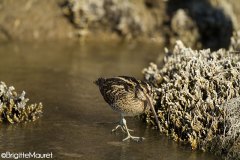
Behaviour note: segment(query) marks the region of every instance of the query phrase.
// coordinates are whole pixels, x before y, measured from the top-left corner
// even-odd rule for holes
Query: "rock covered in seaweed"
[[[231,43],[230,50],[233,51],[240,51],[240,30],[234,32],[232,37],[231,38]]]
[[[212,145],[210,142],[208,145],[208,150],[215,151],[219,154],[223,151],[227,151],[226,158],[224,159],[230,159],[228,160],[236,159],[240,159],[240,112],[240,97],[238,97],[230,100],[225,103],[221,106],[223,108],[224,112],[224,131],[223,135],[220,135],[213,138]]]
[[[158,28],[161,23],[162,16],[157,16],[163,14],[163,10],[159,9],[150,9],[152,8],[158,8],[163,6],[159,4],[164,2],[156,1],[153,2],[149,1],[148,2],[142,1],[131,1],[109,0],[104,0],[100,1],[96,0],[66,0],[63,6],[63,11],[64,13],[79,31],[79,36],[85,36],[93,31],[95,35],[98,31],[117,34],[121,37],[129,39],[138,37],[143,36],[153,36],[153,32],[155,37],[162,33],[157,33]]]
[[[233,98],[239,97],[240,93],[240,58],[238,55],[225,50],[219,50],[212,53],[209,49],[197,51],[190,48],[186,48],[181,41],[178,41],[171,55],[165,57],[162,69],[159,69],[156,64],[151,63],[149,67],[144,69],[143,71],[145,79],[153,83],[158,94],[157,105],[159,119],[162,127],[160,131],[172,137],[174,140],[184,142],[190,144],[193,149],[199,148],[205,150],[212,150],[215,152],[229,156],[231,147],[239,136],[239,128],[232,127],[239,123],[240,115],[230,110],[240,110],[239,102],[235,108],[225,104],[230,101],[236,101]],[[214,145],[214,142],[222,142],[222,146]],[[234,114],[237,119],[237,121],[231,120]],[[232,128],[234,131],[234,138],[229,136],[228,135],[233,133]],[[232,143],[225,143],[227,138],[229,142],[231,141]]]
[[[196,23],[187,13],[188,12],[183,9],[180,9],[176,11],[171,20],[171,25],[170,27],[171,31],[167,34],[169,34],[169,38],[170,44],[174,44],[175,43],[177,39],[181,38],[182,41],[190,46],[196,46],[198,49],[201,45],[199,41],[200,37],[200,34],[197,28],[197,24]]]
[[[25,91],[23,91],[20,95],[16,93],[15,89],[13,86],[7,87],[7,86],[4,82],[0,82],[0,122],[4,122],[15,123],[30,121],[34,121],[40,117],[42,113],[42,103],[37,104],[33,104],[27,105],[27,102],[30,100],[27,98],[25,98]]]
[[[230,44],[230,38],[231,38],[235,23],[237,23],[236,16],[233,11],[231,7],[232,7],[230,2],[226,0],[202,0],[198,1],[194,0],[181,1],[177,0],[168,0],[167,7],[167,12],[166,23],[163,24],[166,26],[166,39],[172,47],[175,43],[175,39],[181,39],[184,43],[193,48],[201,49],[204,48],[210,48],[213,50],[217,50],[220,48],[228,48]]]

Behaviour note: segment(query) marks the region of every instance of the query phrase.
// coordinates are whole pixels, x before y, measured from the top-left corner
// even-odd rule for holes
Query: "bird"
[[[132,136],[129,131],[134,131],[127,127],[127,123],[125,117],[128,116],[136,116],[141,114],[150,109],[153,113],[156,121],[159,128],[160,130],[160,123],[156,114],[156,112],[153,103],[154,97],[153,99],[154,90],[152,86],[148,82],[140,80],[135,79],[134,77],[126,76],[116,76],[118,77],[107,78],[103,78],[101,77],[96,80],[95,83],[99,88],[100,92],[104,99],[109,105],[113,110],[120,114],[120,120],[118,124],[111,132],[115,132],[120,127],[123,132],[127,133],[127,137],[121,141],[125,141],[129,139],[136,141],[141,141],[145,139],[144,137],[140,137]]]

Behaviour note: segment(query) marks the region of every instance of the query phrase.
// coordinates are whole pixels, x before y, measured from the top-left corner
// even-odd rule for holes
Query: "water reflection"
[[[127,119],[129,127],[135,130],[135,134],[147,138],[143,143],[126,142],[126,144],[120,141],[126,136],[119,132],[115,135],[110,133],[111,129],[115,126],[112,122],[119,120],[118,114],[114,113],[103,100],[99,93],[98,88],[91,83],[98,77],[103,76],[126,75],[134,76],[138,78],[142,78],[141,71],[143,67],[147,66],[150,61],[154,61],[161,50],[161,46],[146,44],[130,44],[108,43],[102,43],[72,44],[60,43],[36,44],[10,44],[0,45],[0,54],[1,58],[0,69],[0,80],[4,81],[9,85],[14,85],[17,91],[25,90],[32,102],[42,101],[44,105],[44,114],[42,118],[35,122],[31,123],[12,125],[1,125],[0,134],[0,152],[26,152],[33,151],[41,153],[52,152],[55,159],[150,159],[175,160],[179,159],[194,160],[202,160],[200,159],[212,160],[217,159],[209,154],[200,152],[191,152],[190,150],[180,146],[166,137],[161,135],[155,130],[146,127],[143,123],[133,118]]]

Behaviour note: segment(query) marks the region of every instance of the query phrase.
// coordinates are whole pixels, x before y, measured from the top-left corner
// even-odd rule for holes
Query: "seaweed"
[[[8,87],[4,82],[0,82],[0,122],[15,123],[25,122],[30,121],[34,121],[39,118],[42,114],[42,107],[43,109],[42,103],[37,104],[33,104],[27,105],[27,102],[30,100],[27,98],[25,98],[25,91],[22,91],[22,93],[18,95],[13,86]]]
[[[213,151],[214,153],[228,157],[232,157],[240,152],[240,150],[232,150],[233,146],[239,138],[240,129],[239,125],[240,119],[240,114],[238,113],[240,106],[236,101],[240,101],[240,59],[239,55],[233,52],[222,49],[212,52],[208,49],[198,51],[185,47],[181,41],[177,41],[173,52],[169,52],[166,48],[167,55],[164,59],[164,64],[160,70],[155,63],[150,63],[149,67],[144,69],[143,72],[146,80],[150,82],[155,86],[157,96],[158,94],[156,107],[161,125],[160,131],[168,135],[177,141],[190,145],[192,149],[199,149]],[[151,112],[150,115],[144,116],[153,119]],[[149,122],[148,118],[144,119]]]
[[[230,50],[234,52],[238,52],[239,54],[240,50],[240,30],[233,32],[233,36],[231,38],[231,43]]]

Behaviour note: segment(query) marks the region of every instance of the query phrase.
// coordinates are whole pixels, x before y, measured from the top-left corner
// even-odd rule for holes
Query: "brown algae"
[[[30,100],[27,98],[25,98],[25,92],[24,90],[21,94],[17,94],[14,87],[12,86],[8,87],[4,82],[0,82],[0,122],[17,123],[21,122],[34,121],[39,118],[42,114],[42,103],[37,104],[33,104],[27,105],[27,102]]]
[[[240,116],[239,112],[240,108],[239,98],[240,92],[240,59],[238,55],[232,52],[221,49],[212,53],[209,49],[197,51],[190,48],[185,47],[181,41],[177,41],[174,49],[171,54],[167,49],[166,51],[168,55],[164,59],[164,65],[160,70],[155,63],[150,63],[149,67],[144,69],[143,72],[146,80],[151,82],[156,88],[156,93],[158,94],[156,107],[161,125],[160,131],[171,137],[177,141],[189,144],[192,149],[199,149],[212,151],[219,155],[224,155],[230,159],[239,158],[240,148],[237,144],[240,140],[240,126],[239,128]],[[145,121],[154,123],[154,118],[150,115],[145,116]]]

